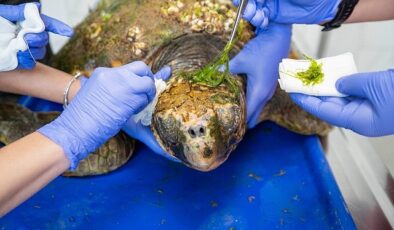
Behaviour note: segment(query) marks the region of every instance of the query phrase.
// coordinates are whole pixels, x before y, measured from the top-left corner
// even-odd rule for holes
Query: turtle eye
[[[178,142],[180,130],[179,129],[179,124],[173,116],[164,117],[160,116],[158,116],[155,123],[155,127],[159,134],[161,139],[166,143],[175,144],[179,143]]]
[[[216,112],[218,119],[222,132],[226,135],[230,135],[236,131],[240,123],[241,113],[239,106],[233,105],[235,106],[218,108],[217,107]]]

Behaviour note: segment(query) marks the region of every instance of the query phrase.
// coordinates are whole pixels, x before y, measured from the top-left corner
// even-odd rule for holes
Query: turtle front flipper
[[[131,157],[133,153],[135,145],[135,142],[122,132],[112,138],[85,159],[81,161],[79,167],[74,171],[68,171],[64,173],[64,176],[87,176],[104,174],[115,170],[125,164]],[[0,142],[6,145],[23,137],[33,132],[48,123],[54,120],[61,113],[57,112],[34,112],[20,105],[13,103],[0,103]]]
[[[260,121],[270,120],[283,127],[297,133],[305,135],[311,135],[316,134],[321,136],[325,136],[329,133],[332,128],[329,124],[315,117],[303,110],[291,100],[290,96],[285,92],[278,87],[272,99],[268,102],[260,116]]]
[[[33,132],[40,127],[40,124],[32,111],[20,105],[13,103],[0,103],[0,141],[5,145],[9,144]]]
[[[113,171],[125,164],[131,157],[134,151],[135,145],[135,141],[130,138],[124,133],[120,132],[120,133],[110,139],[98,149],[94,152],[88,155],[88,157],[81,161],[79,165],[75,171],[71,171],[69,170],[64,173],[63,176],[74,177],[78,177],[100,175],[108,173]],[[57,112],[41,112],[35,114],[40,124],[44,125],[54,120],[60,114]]]
[[[75,171],[66,171],[62,176],[74,177],[78,177],[100,175],[108,173],[113,171],[126,164],[131,157],[134,151],[135,145],[135,141],[130,138],[122,132],[121,132],[109,140],[97,150],[89,155],[88,157],[81,161],[79,165]]]

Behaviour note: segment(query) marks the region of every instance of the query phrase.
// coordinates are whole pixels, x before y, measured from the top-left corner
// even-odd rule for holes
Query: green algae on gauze
[[[319,64],[316,60],[312,58],[305,55],[304,55],[306,59],[310,62],[310,66],[309,67],[306,71],[299,72],[298,71],[294,77],[300,79],[305,86],[313,86],[322,83],[324,80],[324,74],[322,70],[322,63]]]

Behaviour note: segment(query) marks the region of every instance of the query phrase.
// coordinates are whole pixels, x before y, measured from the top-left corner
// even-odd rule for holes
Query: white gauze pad
[[[167,85],[167,83],[161,79],[156,79],[155,81],[156,93],[155,97],[148,106],[143,109],[142,111],[137,114],[133,116],[133,119],[136,123],[141,122],[142,125],[147,126],[151,125],[152,117],[155,110],[156,105],[158,101],[158,99],[161,93],[166,89]]]
[[[335,96],[342,97],[346,96],[337,91],[335,84],[338,79],[345,76],[357,73],[357,69],[352,53],[346,53],[341,55],[320,59],[316,61],[322,65],[322,71],[324,74],[324,81],[315,85],[304,85],[302,81],[294,76],[299,72],[306,71],[310,66],[310,60],[303,60],[283,59],[279,66],[279,71],[280,77],[279,82],[280,88],[288,93],[299,93],[316,96]]]
[[[29,33],[40,33],[45,30],[45,26],[41,18],[37,5],[31,3],[25,4],[24,14],[25,20],[17,24],[14,24],[2,17],[0,17],[0,71],[8,71],[16,69],[18,65],[17,53],[20,51],[25,51],[29,48],[24,39],[24,36]]]

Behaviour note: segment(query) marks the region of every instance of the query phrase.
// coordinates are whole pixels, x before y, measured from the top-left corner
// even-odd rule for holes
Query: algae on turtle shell
[[[230,0],[225,4],[214,1],[203,1],[181,0],[177,1],[133,0],[101,0],[97,8],[75,29],[75,34],[71,40],[51,61],[52,65],[67,72],[85,71],[86,76],[97,66],[116,66],[147,58],[154,48],[158,47],[185,33],[204,32],[227,38],[231,29],[231,24],[235,17],[235,11]],[[246,28],[240,38],[239,46],[250,39],[253,34],[250,26],[242,21],[242,27]],[[176,7],[178,12],[174,11]]]
[[[235,16],[235,9],[230,1],[200,0],[201,1],[183,0],[171,1],[103,0],[99,6],[76,30],[75,36],[52,61],[53,66],[70,73],[81,71],[88,75],[95,68],[101,66],[117,66],[141,59],[150,64],[154,73],[166,64],[172,67],[173,75],[166,90],[160,95],[151,127],[159,143],[169,154],[178,158],[190,167],[203,171],[212,170],[222,164],[243,138],[246,128],[244,80],[238,76],[233,76],[240,93],[236,98],[227,84],[216,84],[218,85],[201,84],[191,79],[183,78],[185,73],[191,76],[212,61],[223,50],[231,30],[231,24]],[[292,102],[287,93],[277,90],[273,98],[267,104],[261,115],[261,121],[270,120],[281,126],[302,134],[313,134],[326,135],[330,126],[305,112]],[[252,27],[243,21],[245,29],[235,45],[236,51],[253,36]]]

